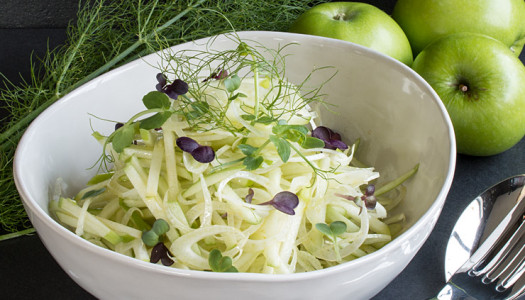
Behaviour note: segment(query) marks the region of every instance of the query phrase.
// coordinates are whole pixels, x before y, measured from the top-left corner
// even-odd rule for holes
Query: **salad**
[[[365,166],[354,158],[359,142],[349,144],[336,130],[321,125],[315,106],[323,103],[320,87],[307,89],[308,76],[300,85],[287,82],[284,71],[285,59],[280,50],[273,50],[239,41],[237,49],[221,51],[182,51],[175,53],[165,52],[156,81],[152,80],[152,90],[142,98],[145,108],[125,122],[116,122],[115,131],[105,135],[96,131],[92,134],[103,146],[99,172],[73,197],[63,196],[58,188],[50,204],[50,211],[57,221],[94,244],[140,260],[185,269],[224,272],[249,272],[277,274],[314,271],[355,259],[377,250],[390,241],[402,228],[404,214],[388,214],[404,197],[406,190],[402,182],[417,172],[417,166],[388,184],[375,188],[374,181],[380,175],[374,168]]]

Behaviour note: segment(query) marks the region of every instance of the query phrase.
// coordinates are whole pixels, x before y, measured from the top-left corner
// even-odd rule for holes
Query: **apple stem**
[[[333,19],[338,20],[344,20],[345,18],[345,14],[341,12],[337,14],[333,17]]]
[[[467,92],[469,88],[468,87],[467,85],[463,84],[459,84],[459,89],[463,92]]]

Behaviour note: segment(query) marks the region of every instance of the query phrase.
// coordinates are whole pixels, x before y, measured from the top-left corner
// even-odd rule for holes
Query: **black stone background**
[[[447,240],[456,220],[465,206],[478,194],[492,184],[513,175],[525,173],[525,139],[504,153],[490,157],[474,157],[458,155],[455,177],[442,213],[430,237],[407,268],[373,299],[427,299],[433,297],[444,283],[444,270],[443,263]],[[27,78],[29,71],[30,54],[42,55],[47,47],[53,48],[63,43],[66,38],[66,25],[74,20],[79,2],[73,0],[0,0],[0,72],[13,82],[20,82],[20,76]],[[94,299],[91,295],[81,288],[65,274],[43,246],[36,234],[6,241],[0,242],[0,299]],[[390,13],[395,5],[395,0],[365,0],[364,2],[372,4]],[[525,62],[525,55],[521,54],[521,60]]]

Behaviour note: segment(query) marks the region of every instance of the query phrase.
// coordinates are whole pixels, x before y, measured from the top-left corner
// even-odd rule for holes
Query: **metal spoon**
[[[461,272],[461,268],[471,259],[473,255],[483,244],[495,230],[500,230],[502,221],[507,217],[512,210],[516,210],[516,207],[519,202],[519,209],[523,210],[522,206],[525,202],[520,203],[525,197],[525,174],[508,178],[486,190],[473,200],[466,208],[455,225],[448,242],[445,259],[445,271],[446,279],[448,282],[455,273]],[[474,292],[479,292],[478,297],[489,298],[494,296],[485,294],[488,289],[481,287]],[[497,294],[494,298],[499,298]],[[498,293],[494,290],[494,294]]]

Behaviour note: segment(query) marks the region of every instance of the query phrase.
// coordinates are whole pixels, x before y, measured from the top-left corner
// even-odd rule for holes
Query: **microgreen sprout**
[[[156,86],[157,91],[162,92],[169,96],[169,97],[173,99],[177,99],[179,95],[182,95],[187,93],[189,88],[188,84],[185,82],[179,79],[175,79],[171,84],[167,84],[167,79],[165,75],[161,73],[158,73],[156,77],[158,82]]]
[[[329,128],[324,126],[319,126],[313,130],[312,135],[312,136],[324,141],[325,145],[324,146],[325,148],[334,150],[337,149],[344,150],[348,148],[348,145],[341,141],[341,135],[333,131]]]
[[[291,192],[287,191],[283,191],[276,194],[272,200],[259,204],[262,205],[272,205],[276,209],[286,214],[291,215],[295,215],[294,209],[299,205],[299,199],[297,195]]]
[[[341,259],[339,251],[339,245],[338,247],[337,237],[342,234],[346,232],[347,227],[346,223],[345,223],[341,221],[335,221],[329,224],[328,226],[326,223],[319,223],[315,224],[315,226],[319,231],[325,235],[333,242],[334,248],[335,253],[338,261],[342,260]]]
[[[237,74],[236,76],[235,74],[230,77],[225,79],[224,82],[225,87],[227,91],[231,93],[238,89],[240,87],[241,83],[241,79]]]
[[[228,71],[223,69],[220,69],[215,72],[214,71],[211,75],[202,81],[205,82],[211,79],[219,80],[224,79],[228,77]]]
[[[190,153],[195,160],[202,163],[209,163],[215,159],[215,153],[213,149],[209,146],[204,146],[199,144],[194,140],[188,137],[180,137],[175,141],[178,147],[185,152]]]
[[[375,190],[375,185],[371,184],[370,184],[366,186],[365,194],[360,198],[365,202],[365,206],[369,209],[374,209],[377,203],[377,200],[374,194]]]
[[[151,229],[151,230],[143,232],[142,236],[142,240],[144,244],[150,247],[152,247],[156,245],[159,241],[161,235],[165,234],[169,229],[169,225],[165,220],[161,219],[157,219],[154,223]]]
[[[356,202],[356,200],[360,199],[364,202],[367,209],[375,209],[377,202],[377,200],[375,194],[375,185],[371,184],[368,184],[366,188],[364,194],[359,198],[352,196],[347,195],[343,195],[338,193],[335,194],[336,196],[341,197],[350,201],[352,201]]]
[[[174,262],[171,258],[173,256],[169,250],[165,245],[164,243],[160,242],[153,247],[153,248],[151,252],[150,262],[152,263],[156,263],[160,260],[163,265],[167,266],[171,266]]]
[[[248,193],[245,197],[245,199],[244,199],[246,203],[251,203],[254,195],[254,192],[252,188],[249,188]]]
[[[238,272],[237,268],[236,267],[232,265],[232,261],[231,257],[227,256],[223,256],[220,250],[216,249],[214,249],[209,253],[208,262],[210,266],[210,267],[213,272]]]

